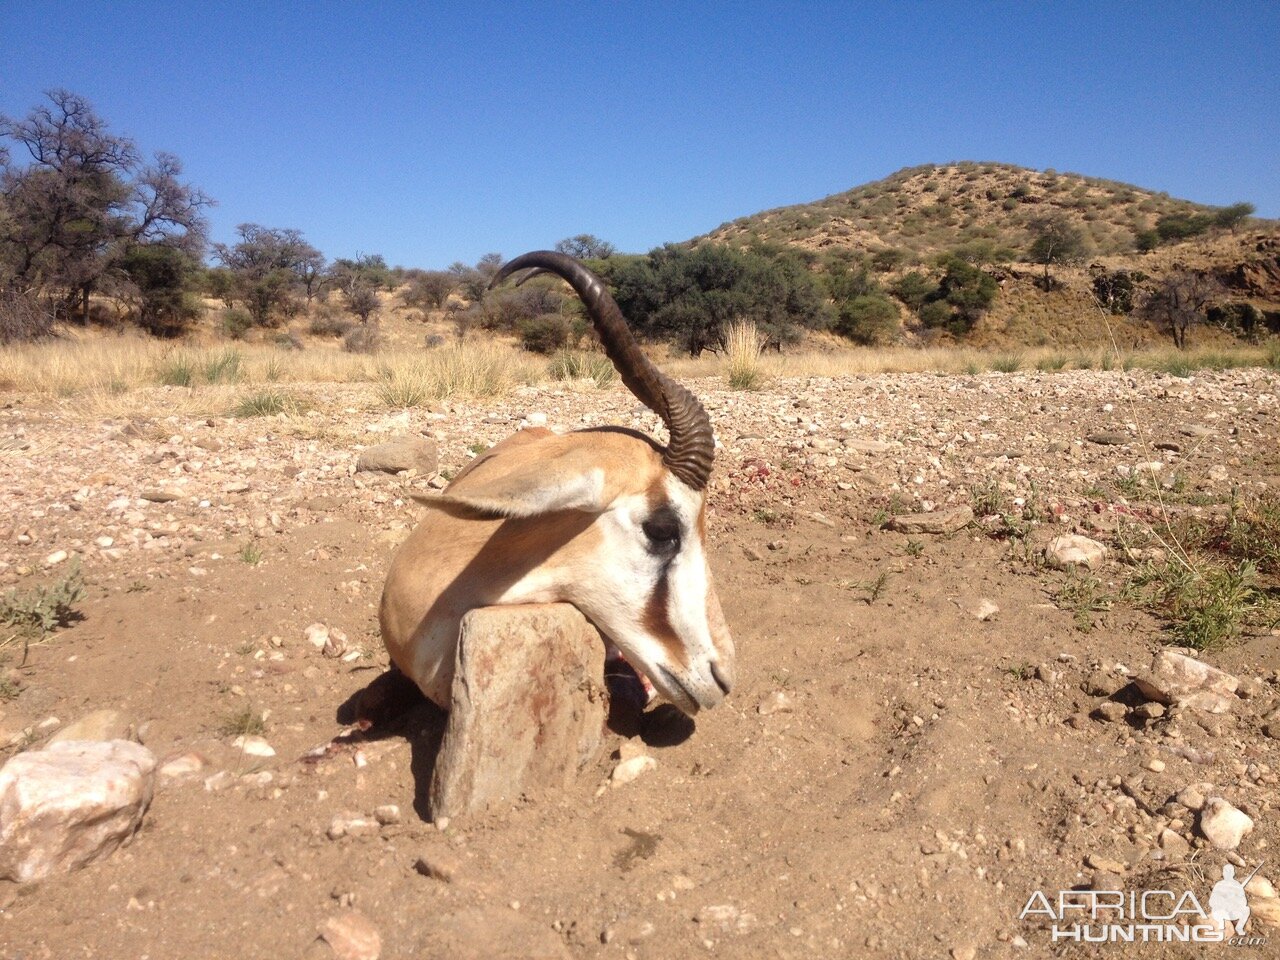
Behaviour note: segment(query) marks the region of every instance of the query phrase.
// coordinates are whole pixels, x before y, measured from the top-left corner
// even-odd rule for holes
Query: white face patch
[[[662,496],[630,495],[617,499],[595,524],[603,540],[597,566],[571,587],[571,599],[669,699],[688,712],[715,705],[724,696],[732,676],[733,651],[710,581],[701,530],[703,495],[668,476]]]

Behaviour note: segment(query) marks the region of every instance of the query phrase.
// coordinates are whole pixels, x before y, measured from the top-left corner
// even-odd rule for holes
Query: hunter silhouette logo
[[[1052,942],[1071,941],[1083,943],[1130,942],[1225,942],[1237,946],[1259,946],[1267,943],[1267,938],[1246,929],[1250,915],[1246,887],[1264,864],[1260,863],[1242,880],[1236,880],[1234,865],[1227,863],[1221,869],[1221,876],[1209,893],[1207,911],[1193,890],[1149,890],[1127,891],[1061,890],[1052,897],[1039,890],[1031,894],[1018,919],[1047,922]],[[1189,865],[1199,888],[1203,889],[1209,882],[1195,862]]]
[[[1221,926],[1228,922],[1234,924],[1236,935],[1243,936],[1245,932],[1244,928],[1250,914],[1245,887],[1261,867],[1261,862],[1243,883],[1234,879],[1235,866],[1228,863],[1222,867],[1222,879],[1214,885],[1209,898],[1211,918]]]

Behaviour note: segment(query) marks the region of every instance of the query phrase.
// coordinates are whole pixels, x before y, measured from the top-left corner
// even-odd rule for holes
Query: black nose
[[[724,694],[730,694],[731,684],[727,678],[722,674],[718,663],[713,661],[710,667],[713,678]]]

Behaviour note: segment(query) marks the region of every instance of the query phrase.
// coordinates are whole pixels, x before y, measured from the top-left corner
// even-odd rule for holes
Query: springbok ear
[[[548,459],[534,460],[524,457],[496,457],[478,464],[445,493],[439,496],[411,495],[418,503],[459,516],[468,516],[524,518],[561,510],[602,511],[607,505],[604,501],[604,472],[595,459],[582,450],[574,449]]]

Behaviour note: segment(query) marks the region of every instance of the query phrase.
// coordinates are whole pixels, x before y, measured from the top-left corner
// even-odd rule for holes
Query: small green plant
[[[1081,632],[1088,633],[1095,627],[1094,615],[1112,610],[1116,599],[1104,590],[1102,584],[1096,577],[1085,575],[1071,575],[1058,590],[1054,600],[1060,608],[1068,610],[1072,613],[1075,625]]]
[[[922,555],[924,550],[924,544],[920,541],[913,539],[908,539],[905,548],[908,555],[914,558]]]
[[[865,591],[866,595],[863,600],[869,605],[874,604],[884,593],[889,577],[888,572],[881,572],[874,580],[847,582],[843,584],[850,589]]]
[[[1059,371],[1065,368],[1067,361],[1067,357],[1062,354],[1052,354],[1041,358],[1037,361],[1036,366],[1037,370],[1044,372]]]
[[[1005,668],[1005,673],[1018,682],[1024,682],[1032,678],[1035,672],[1035,668],[1033,664],[1029,663],[1021,663]]]
[[[482,442],[474,442],[469,444],[467,449],[473,454],[477,456],[485,452],[489,449],[489,444]]]
[[[765,525],[772,525],[778,521],[779,517],[777,513],[770,509],[762,508],[754,511],[753,517],[756,521]]]
[[[222,736],[227,737],[262,735],[266,729],[266,725],[260,713],[255,710],[251,705],[247,705],[242,709],[227,715],[219,726],[218,731]]]
[[[262,562],[263,558],[263,551],[256,542],[251,540],[242,547],[238,553],[239,559],[248,565],[255,566]]]
[[[0,676],[0,703],[10,702],[19,696],[20,690],[16,683],[10,678],[6,676]]]
[[[975,516],[980,518],[988,516],[1004,514],[1005,508],[1005,497],[997,479],[988,479],[975,483],[970,490],[971,505]]]
[[[14,628],[27,637],[42,637],[56,628],[67,625],[79,617],[75,606],[85,596],[84,585],[78,559],[72,561],[66,574],[49,584],[37,586],[25,591],[11,590],[0,597],[0,622]]]

